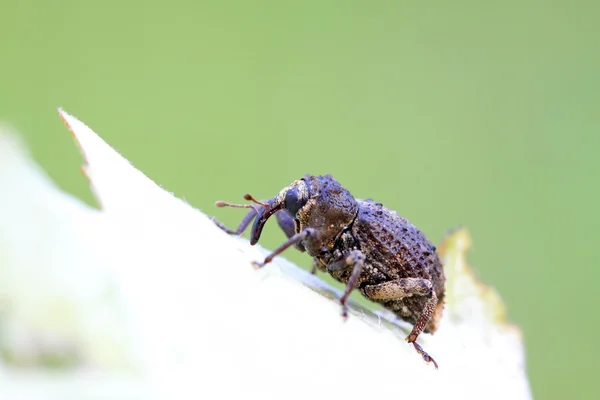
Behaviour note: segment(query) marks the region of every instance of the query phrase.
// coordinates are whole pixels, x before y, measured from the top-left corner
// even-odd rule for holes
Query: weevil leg
[[[233,235],[242,235],[246,229],[250,224],[257,214],[257,210],[252,207],[248,207],[250,210],[242,220],[236,230],[230,229],[213,217],[211,220],[221,229],[227,233]]]
[[[284,232],[289,239],[296,234],[294,222],[293,218],[287,214],[287,212],[283,210],[278,210],[275,215],[279,226]]]
[[[319,264],[317,260],[315,259],[313,259],[313,265],[312,263],[311,274],[315,276],[318,269]]]
[[[251,263],[257,268],[260,268],[273,260],[273,258],[280,254],[288,248],[299,243],[306,238],[310,236],[316,234],[312,228],[307,228],[299,233],[294,235],[281,245],[265,258],[263,262],[255,262]]]
[[[290,216],[285,210],[278,210],[275,214],[278,224],[288,238],[293,237],[296,233],[296,228],[294,218]],[[306,251],[304,247],[300,241],[295,244],[296,249],[302,252]],[[316,261],[312,268],[312,274],[316,274]]]
[[[388,281],[375,285],[368,285],[364,287],[365,295],[369,298],[375,300],[400,300],[404,298],[416,295],[430,297],[433,293],[431,281],[421,278],[403,278],[395,280]]]
[[[416,342],[417,338],[424,329],[434,313],[438,300],[430,281],[422,278],[405,278],[386,282],[376,285],[371,285],[365,286],[363,290],[365,295],[369,298],[375,300],[400,300],[407,297],[414,296],[422,296],[427,297],[426,303],[417,321],[414,325],[412,330],[406,339],[410,343],[412,343],[416,350],[423,358],[427,362],[433,362],[437,370],[437,363]]]
[[[426,352],[423,349],[416,341],[412,343],[415,349],[422,357],[424,361],[433,363],[434,367],[438,370],[438,365],[436,361]]]
[[[347,300],[353,289],[355,289],[359,281],[360,275],[363,269],[365,257],[361,251],[357,250],[352,250],[342,258],[329,264],[327,267],[327,271],[335,277],[336,275],[343,271],[351,268],[351,273],[346,284],[345,290],[340,300],[342,307],[342,317],[347,319]]]

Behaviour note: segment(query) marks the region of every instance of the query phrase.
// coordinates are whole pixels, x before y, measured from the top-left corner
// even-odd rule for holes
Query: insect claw
[[[348,313],[346,305],[343,305],[342,310],[342,315],[341,315],[344,321],[345,322],[348,318]]]
[[[263,267],[264,267],[265,264],[260,262],[255,261],[251,261],[253,262],[251,263],[254,268],[254,269],[259,270]]]
[[[413,345],[415,349],[422,357],[425,362],[429,363],[433,363],[434,366],[436,370],[438,369],[438,365],[436,361],[426,352],[423,349],[417,342],[412,342]]]

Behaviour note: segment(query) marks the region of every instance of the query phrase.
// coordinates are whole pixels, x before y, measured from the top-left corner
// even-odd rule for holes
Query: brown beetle
[[[279,225],[288,237],[287,241],[269,255],[263,262],[253,264],[258,267],[262,267],[291,245],[313,257],[315,268],[328,273],[337,280],[347,285],[341,300],[343,316],[347,316],[346,301],[352,290],[356,288],[368,299],[381,304],[402,319],[412,323],[414,327],[406,339],[422,356],[425,361],[438,364],[415,342],[422,331],[433,333],[437,330],[443,307],[445,275],[434,245],[409,221],[375,201],[356,199],[330,175],[318,176],[307,175],[280,191],[276,196],[263,202],[258,201],[248,194],[243,197],[257,205],[242,205],[217,202],[218,207],[252,208],[235,231],[214,220],[216,224],[228,233],[241,235],[254,218],[250,241],[252,245],[258,243],[264,224],[275,213]]]

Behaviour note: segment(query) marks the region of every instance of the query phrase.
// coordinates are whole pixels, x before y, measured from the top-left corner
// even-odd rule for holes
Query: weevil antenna
[[[243,196],[245,200],[251,201],[256,204],[264,207],[267,211],[269,210],[269,206],[268,204],[257,200],[250,194],[246,194]]]
[[[229,203],[222,201],[216,201],[214,206],[221,207],[241,208],[251,208],[256,209],[254,205],[250,204],[237,204]]]

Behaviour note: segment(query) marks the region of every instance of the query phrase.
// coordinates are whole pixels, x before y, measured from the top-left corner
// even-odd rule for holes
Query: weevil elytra
[[[438,327],[443,308],[445,276],[434,245],[410,222],[382,205],[371,200],[356,199],[330,175],[318,176],[306,175],[283,189],[273,198],[260,202],[247,193],[244,198],[255,204],[232,204],[219,201],[215,204],[220,207],[251,208],[236,230],[232,230],[212,219],[220,228],[231,234],[241,235],[254,219],[250,240],[252,246],[258,242],[264,225],[269,218],[275,214],[278,224],[289,239],[260,262],[253,263],[257,267],[262,267],[292,245],[313,257],[315,268],[327,273],[347,286],[340,300],[342,307],[342,316],[347,317],[346,302],[350,293],[356,288],[367,298],[382,305],[393,312],[400,318],[413,324],[413,328],[406,339],[427,362],[432,362],[437,369],[437,364],[416,341],[422,331],[434,333]]]

